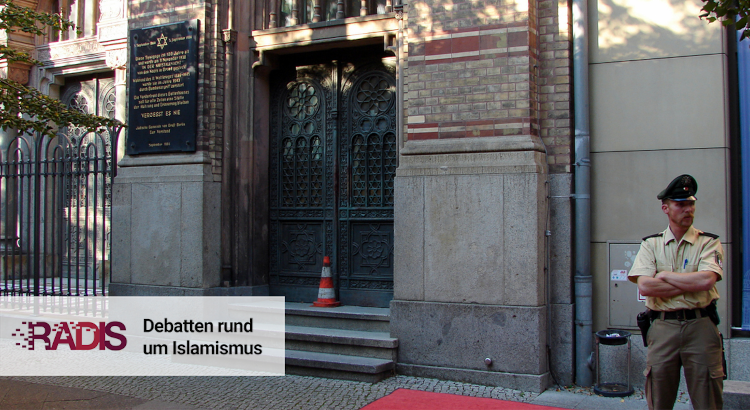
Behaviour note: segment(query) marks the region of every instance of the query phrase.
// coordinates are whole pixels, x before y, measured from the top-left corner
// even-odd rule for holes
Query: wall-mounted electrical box
[[[640,295],[636,285],[628,280],[627,276],[632,267],[641,243],[608,241],[608,258],[609,304],[609,320],[608,324],[609,328],[632,329],[637,329],[636,317],[639,312],[645,310],[645,298]]]

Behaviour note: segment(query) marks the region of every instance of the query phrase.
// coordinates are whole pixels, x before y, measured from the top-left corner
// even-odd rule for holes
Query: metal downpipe
[[[576,374],[575,383],[581,386],[591,386],[593,382],[592,371],[589,360],[593,351],[592,284],[590,264],[591,221],[590,210],[590,148],[588,78],[588,73],[587,0],[573,0],[573,67],[575,131],[574,206],[575,210],[574,217],[575,275],[574,279],[575,305]]]

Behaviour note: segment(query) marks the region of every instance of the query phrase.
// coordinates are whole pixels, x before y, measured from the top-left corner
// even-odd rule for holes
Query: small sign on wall
[[[128,103],[128,128],[126,150],[128,155],[171,152],[191,152],[196,150],[197,122],[198,39],[199,21],[193,20],[154,27],[130,30],[129,37],[130,58],[129,62]]]
[[[613,270],[612,272],[611,270],[610,280],[615,281],[625,281],[629,280],[627,278],[628,270]]]

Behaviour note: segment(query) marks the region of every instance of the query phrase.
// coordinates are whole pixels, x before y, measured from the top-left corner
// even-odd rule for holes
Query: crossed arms
[[[687,273],[679,273],[667,271],[658,272],[655,277],[643,276],[639,276],[637,280],[637,285],[642,296],[662,297],[673,297],[688,292],[706,291],[711,289],[719,278],[717,273],[710,271],[702,271]]]

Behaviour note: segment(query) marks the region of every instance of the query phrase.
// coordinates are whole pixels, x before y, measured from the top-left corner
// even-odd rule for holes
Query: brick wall
[[[209,152],[212,165],[212,173],[214,181],[221,181],[222,171],[224,104],[224,46],[220,23],[211,19],[207,19],[206,36],[207,47],[206,54],[208,58],[205,69],[207,80],[205,84],[207,91],[206,104],[203,117],[205,124],[207,145],[202,148]],[[215,1],[207,4],[207,15],[219,17],[215,9],[219,7]]]
[[[446,2],[426,0],[409,4],[407,21],[408,55],[405,80],[406,139],[411,140],[518,135],[539,135],[548,146],[548,158],[551,172],[570,172],[569,51],[570,47],[567,3],[563,3],[564,16],[558,17],[560,9],[556,1],[521,3],[494,2],[476,3],[465,1]],[[560,31],[560,17],[564,23]]]
[[[569,3],[565,0],[547,0],[539,2],[538,9],[539,16],[540,64],[538,83],[540,87],[539,95],[541,136],[547,148],[550,171],[558,173],[571,172],[572,156],[572,79],[570,71],[572,66],[571,55],[572,32]]]

